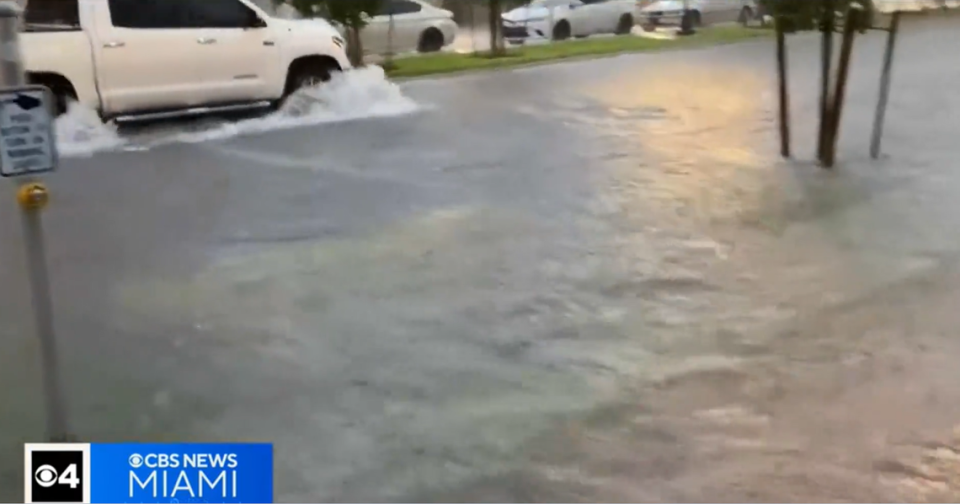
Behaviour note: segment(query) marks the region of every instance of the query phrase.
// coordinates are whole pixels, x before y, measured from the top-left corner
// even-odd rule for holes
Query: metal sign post
[[[47,416],[47,438],[53,442],[64,442],[70,440],[65,401],[60,378],[55,336],[41,212],[49,200],[49,192],[44,184],[34,179],[38,174],[55,171],[58,161],[53,127],[52,96],[49,90],[41,86],[27,86],[18,42],[20,9],[14,2],[4,1],[0,3],[0,111],[0,176],[18,178],[17,200],[21,210],[21,218],[36,330],[40,339],[43,381]]]
[[[556,5],[550,5],[548,12],[548,31],[545,35],[549,43],[554,41],[553,37],[555,26],[554,27]]]
[[[468,9],[469,21],[471,32],[471,44],[472,54],[477,55],[476,27],[475,20],[474,3],[470,2]]]

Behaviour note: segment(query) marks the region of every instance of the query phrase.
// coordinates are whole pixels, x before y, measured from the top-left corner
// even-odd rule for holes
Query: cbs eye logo
[[[131,468],[139,468],[143,466],[144,462],[144,458],[139,454],[135,454],[129,455],[128,462]]]
[[[30,482],[30,502],[84,502],[84,453],[80,451],[32,451],[30,467],[26,469],[28,475],[32,475]]]

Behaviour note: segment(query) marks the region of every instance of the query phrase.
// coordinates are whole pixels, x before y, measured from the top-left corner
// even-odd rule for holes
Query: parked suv
[[[100,113],[106,119],[126,120],[159,118],[273,106],[300,87],[325,81],[335,72],[350,68],[341,35],[323,20],[296,21],[272,18],[247,0],[30,0],[24,13],[21,49],[29,82],[48,86],[56,95],[60,113],[72,99]]]

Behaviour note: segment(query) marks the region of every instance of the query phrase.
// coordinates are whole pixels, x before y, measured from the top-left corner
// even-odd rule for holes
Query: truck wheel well
[[[57,114],[61,115],[66,112],[69,102],[77,100],[78,96],[74,86],[67,78],[60,74],[49,72],[28,72],[26,75],[27,82],[31,84],[47,86],[52,91],[56,100]]]
[[[294,60],[290,65],[288,69],[286,81],[285,96],[296,90],[292,89],[296,84],[298,74],[304,71],[319,70],[325,70],[329,72],[340,72],[342,69],[337,60],[330,56],[314,55],[300,57]]]

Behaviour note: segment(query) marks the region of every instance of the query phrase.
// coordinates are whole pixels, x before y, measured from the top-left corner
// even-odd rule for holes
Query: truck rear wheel
[[[58,117],[66,113],[71,102],[77,101],[77,94],[72,84],[64,77],[60,75],[51,73],[27,73],[27,82],[34,85],[43,85],[50,89],[54,96],[55,102],[55,114]]]

